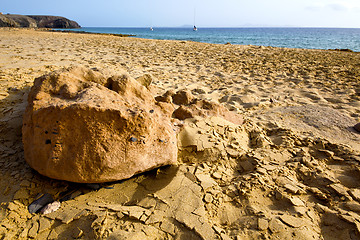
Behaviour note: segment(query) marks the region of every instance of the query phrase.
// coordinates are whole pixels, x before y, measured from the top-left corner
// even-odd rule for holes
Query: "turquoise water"
[[[154,28],[154,32],[147,28],[107,28],[86,27],[74,30],[81,31],[101,33],[130,34],[135,35],[140,38],[178,40],[188,40],[200,42],[223,44],[228,42],[232,44],[251,45],[255,45],[294,48],[319,49],[350,49],[354,51],[360,51],[360,29],[348,28],[200,28],[195,32],[190,28]]]

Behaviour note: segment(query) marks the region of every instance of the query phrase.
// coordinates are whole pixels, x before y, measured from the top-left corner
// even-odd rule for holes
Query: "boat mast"
[[[196,9],[194,6],[194,17],[193,22],[194,24],[193,31],[197,31],[196,22],[195,23],[196,17]]]

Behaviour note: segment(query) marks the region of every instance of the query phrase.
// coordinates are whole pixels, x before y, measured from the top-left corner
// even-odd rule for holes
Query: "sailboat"
[[[198,30],[195,23],[196,11],[195,7],[194,9],[194,22],[193,31],[197,31]]]

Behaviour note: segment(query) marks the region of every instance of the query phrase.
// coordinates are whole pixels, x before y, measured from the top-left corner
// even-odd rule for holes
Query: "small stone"
[[[41,213],[45,215],[56,211],[60,208],[61,205],[60,202],[56,201],[53,202],[48,204],[42,209],[41,208]]]
[[[206,193],[204,197],[204,201],[207,203],[211,203],[213,201],[213,197],[210,193]]]
[[[156,101],[161,102],[172,103],[172,96],[176,94],[175,93],[173,90],[168,90],[165,94],[161,96],[157,96],[155,99]]]
[[[221,179],[222,175],[221,173],[217,171],[218,172],[214,172],[212,175],[213,178],[217,179]]]
[[[52,202],[53,202],[53,198],[50,194],[46,193],[46,194],[41,195],[41,197],[31,203],[28,207],[29,212],[31,213],[35,213],[48,204]]]
[[[133,142],[137,142],[138,140],[138,139],[134,137],[130,137],[130,141]]]
[[[229,149],[226,149],[227,152],[230,157],[235,158],[239,157],[241,154],[241,152],[235,149],[227,148]]]
[[[283,222],[292,227],[295,228],[301,227],[303,225],[302,220],[301,218],[297,218],[289,215],[284,215],[280,216],[280,218]]]
[[[354,129],[358,132],[360,132],[360,123],[357,123],[354,127]]]
[[[258,218],[258,220],[257,224],[258,230],[264,231],[268,229],[269,225],[269,223],[266,219],[262,218]]]
[[[146,74],[138,78],[135,79],[139,82],[139,83],[149,89],[150,86],[153,81],[153,76],[149,74]]]
[[[176,94],[172,96],[173,102],[174,104],[181,105],[189,105],[192,101],[194,98],[194,97],[190,91],[186,90],[181,90],[176,93]]]

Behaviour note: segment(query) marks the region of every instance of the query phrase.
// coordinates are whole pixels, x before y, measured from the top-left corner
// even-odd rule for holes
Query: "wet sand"
[[[49,32],[21,29],[0,29],[0,202],[0,236],[5,238],[67,239],[75,238],[90,239],[99,238],[124,239],[360,239],[360,153],[359,134],[352,127],[360,121],[360,54],[340,51],[291,49],[253,46],[221,45],[181,41],[151,40],[87,34]],[[195,97],[214,101],[243,116],[246,122],[240,127],[218,118],[187,120],[180,123],[196,132],[192,137],[199,143],[195,149],[179,144],[179,165],[156,170],[119,182],[107,184],[98,190],[92,190],[85,186],[49,179],[32,170],[25,162],[21,140],[22,116],[26,106],[27,95],[36,77],[61,68],[78,65],[115,71],[126,70],[134,78],[150,73],[154,78],[153,96],[162,95],[168,90],[190,90]],[[26,208],[39,194],[47,192],[58,198],[66,190],[82,193],[73,199],[63,202],[59,210],[48,215],[30,214]],[[242,144],[244,139],[248,140],[246,147]]]

